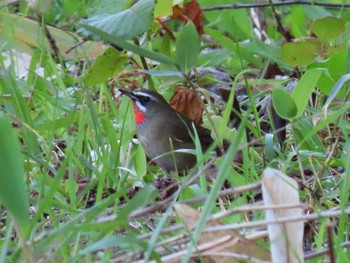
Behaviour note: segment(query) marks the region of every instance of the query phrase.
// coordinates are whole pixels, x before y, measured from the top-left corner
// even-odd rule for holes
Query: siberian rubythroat
[[[158,92],[147,90],[129,91],[122,89],[118,89],[121,93],[127,96],[131,99],[135,115],[135,119],[137,138],[143,147],[146,154],[150,159],[168,173],[176,171],[180,173],[189,169],[196,165],[196,155],[185,150],[195,150],[194,135],[194,131],[193,127],[195,127],[201,146],[203,153],[213,144],[213,139],[209,130],[197,124],[193,124],[191,120],[182,114],[173,109]],[[225,140],[222,147],[227,148],[229,143]],[[217,147],[216,152],[220,151]]]

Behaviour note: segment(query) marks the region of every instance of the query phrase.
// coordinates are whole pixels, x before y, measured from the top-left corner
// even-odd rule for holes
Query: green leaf
[[[0,203],[2,203],[13,218],[21,233],[24,237],[28,234],[29,226],[29,205],[27,193],[25,185],[23,159],[20,149],[18,139],[15,132],[11,126],[8,119],[3,116],[5,115],[0,115],[0,169],[1,173],[0,178]]]
[[[305,22],[306,18],[305,15],[305,11],[302,5],[296,5],[291,7],[291,12],[290,16],[288,20],[288,26],[290,26],[292,33],[295,37],[300,37],[308,35],[306,30],[307,26]]]
[[[345,74],[347,75],[344,75],[339,79],[330,93],[328,98],[323,107],[323,110],[327,110],[330,104],[341,90],[343,87],[346,88],[348,87],[344,84],[350,80],[350,74]]]
[[[92,66],[91,66],[86,74],[82,76],[82,79],[87,86],[91,86],[105,82],[108,78],[113,76],[123,69],[124,65],[130,60],[126,54],[117,51],[113,48],[109,48],[100,56],[96,60]]]
[[[264,149],[266,154],[266,156],[270,162],[274,160],[275,158],[274,140],[274,134],[270,133],[267,133],[265,136],[265,145]]]
[[[95,28],[101,29],[103,31],[112,35],[118,36],[124,39],[129,40],[133,38],[138,36],[148,30],[153,20],[153,13],[155,4],[155,0],[140,0],[130,8],[116,14],[106,15],[107,14],[98,15],[88,19],[83,19],[80,21],[80,25],[89,25]],[[92,37],[91,33],[80,31],[82,34]]]
[[[115,14],[122,11],[126,8],[130,6],[129,2],[131,1],[129,0],[95,0],[91,5],[87,11],[86,14],[87,17],[92,17],[98,15]]]
[[[320,40],[312,38],[308,39],[290,43],[285,43],[282,47],[280,51],[280,55],[283,60],[290,65],[294,67],[298,66],[300,67],[304,67],[313,62],[315,58],[319,55],[321,46]]]
[[[321,68],[328,72],[328,74],[322,74],[317,84],[317,86],[324,94],[328,96],[335,85],[338,79],[348,72],[347,67],[347,62],[349,58],[348,51],[346,47],[342,47],[339,51],[331,55],[327,60],[313,63],[307,67],[308,69],[313,68]],[[336,96],[340,97],[344,97],[346,94],[346,90],[344,89]]]
[[[250,20],[251,15],[248,9],[236,9],[234,15],[229,15],[228,20],[229,20],[227,26],[234,39],[239,39],[237,38],[244,39],[250,39],[255,38],[252,36],[254,36],[252,28],[252,24]]]
[[[295,122],[292,125],[294,135],[297,142],[297,146],[299,150],[305,150],[313,152],[320,152],[324,153],[324,149],[322,141],[319,136],[315,133],[311,135],[305,140],[305,135],[310,133],[309,132],[315,127],[306,119],[302,119]]]
[[[145,241],[138,238],[131,234],[127,235],[129,236],[117,236],[107,237],[92,244],[80,251],[80,254],[84,255],[98,250],[105,250],[105,249],[118,247],[123,248],[127,248],[131,247],[135,249],[136,247],[139,248],[144,248],[147,243]]]
[[[228,37],[221,32],[217,30],[210,28],[206,28],[206,34],[207,34],[214,38],[218,43],[221,46],[225,49],[232,52],[236,53],[237,51],[237,47],[233,41]]]
[[[175,61],[180,71],[186,74],[196,65],[200,51],[200,38],[197,32],[195,27],[192,22],[188,22],[183,28],[180,33],[177,39],[176,46],[176,54]]]
[[[155,6],[154,16],[157,17],[167,17],[172,15],[172,12],[173,0],[158,0]]]
[[[330,10],[328,10],[323,7],[311,5],[309,6],[303,6],[303,8],[305,12],[306,17],[312,20],[313,21],[317,19],[319,19],[323,17],[330,16],[331,14]]]
[[[135,45],[130,42],[127,41],[122,38],[108,33],[98,28],[85,24],[81,24],[81,26],[87,29],[95,34],[99,36],[103,39],[108,41],[116,45],[127,50],[135,53],[141,56],[146,57],[152,60],[157,61],[161,63],[172,65],[174,65],[174,61],[168,57],[156,52],[151,51],[143,48],[139,46]]]
[[[138,72],[140,72],[155,76],[160,77],[177,77],[183,79],[184,77],[182,73],[178,71],[170,71],[152,70],[138,70]]]
[[[245,60],[247,55],[252,57],[248,60],[253,62],[251,63],[257,63],[257,64],[261,63],[261,61],[255,57],[258,55],[267,59],[275,62],[278,64],[282,64],[283,62],[279,54],[279,46],[273,43],[268,43],[268,44],[261,41],[254,40],[252,41],[248,41],[241,43],[240,44],[240,48],[239,52],[236,53],[241,55]],[[246,52],[243,51],[246,50]]]
[[[291,94],[291,96],[296,104],[297,108],[297,113],[296,117],[300,116],[304,111],[308,103],[310,95],[316,86],[317,83],[323,71],[322,69],[310,69],[305,72],[297,84],[294,88]]]
[[[285,119],[291,119],[296,117],[298,110],[297,111],[297,106],[294,100],[290,94],[286,91],[281,88],[278,88],[273,91],[272,95],[272,99],[273,105],[275,109],[279,116]]]
[[[344,32],[345,28],[345,24],[344,20],[334,17],[328,16],[320,19],[315,20],[311,28],[311,31],[320,39],[325,42],[329,42],[329,41],[334,39],[341,35]]]
[[[145,153],[141,145],[138,145],[136,152],[135,161],[135,168],[137,175],[139,178],[143,178],[146,174],[147,170],[147,161]]]

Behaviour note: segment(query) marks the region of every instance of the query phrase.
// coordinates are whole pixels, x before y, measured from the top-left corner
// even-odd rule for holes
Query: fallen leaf
[[[303,234],[304,224],[301,220],[300,221],[292,222],[276,224],[269,224],[268,227],[269,236],[271,243],[270,249],[273,262],[304,262],[303,257]],[[271,168],[264,169],[262,180],[262,188],[264,203],[266,205],[300,205],[297,181],[291,178],[279,171]],[[266,213],[266,218],[268,221],[281,219],[287,217],[302,216],[302,208],[287,208],[289,209],[267,210]]]
[[[247,239],[236,230],[225,230],[221,231],[203,232],[199,238],[196,253],[202,257],[202,258],[216,262],[233,262],[243,260],[250,262],[263,262],[270,261],[271,259],[269,252],[259,246],[253,241]],[[194,230],[198,223],[200,216],[199,212],[188,206],[183,204],[176,204],[174,207],[177,214],[186,226],[189,231]],[[222,225],[218,220],[209,220],[206,224],[206,228]]]
[[[197,91],[185,88],[179,87],[175,87],[175,89],[174,94],[169,103],[171,106],[173,108],[179,112],[183,114],[191,120],[196,124],[201,124],[203,123],[202,116],[204,109],[204,105],[202,101],[199,96]]]
[[[179,5],[174,5],[173,8],[173,13],[171,17],[171,19],[178,19],[184,22],[186,22],[189,20],[191,20],[195,26],[197,31],[199,35],[203,35],[204,33],[203,29],[204,27],[204,22],[202,9],[201,9],[199,4],[194,0],[193,1],[186,3],[182,9]]]

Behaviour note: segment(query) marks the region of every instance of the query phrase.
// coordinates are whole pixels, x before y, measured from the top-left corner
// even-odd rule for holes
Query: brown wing
[[[169,130],[176,131],[176,134],[171,135],[173,143],[176,143],[176,140],[180,145],[185,146],[182,148],[195,149],[194,140],[194,134],[192,121],[187,118],[188,117],[181,115],[183,114],[178,113],[177,116],[182,122],[173,121],[168,123],[174,126]],[[202,146],[202,151],[204,152],[211,146],[214,141],[211,135],[211,131],[199,125],[194,124],[195,127]],[[215,149],[218,155],[222,155],[230,146],[230,142],[224,139],[222,143],[222,148],[218,147]],[[238,164],[242,164],[242,151],[239,149],[233,161]]]
[[[168,130],[176,131],[176,134],[171,134],[172,140],[175,141],[181,141],[186,144],[189,148],[195,148],[194,143],[194,138],[195,134],[193,128],[193,124],[187,117],[182,115],[183,114],[178,113],[176,117],[180,120],[179,122],[175,121],[169,122],[169,125],[173,125],[173,127]],[[198,136],[200,140],[203,152],[204,150],[205,152],[208,148],[213,142],[213,140],[211,136],[211,132],[207,129],[199,125],[194,124],[194,126],[198,134]]]

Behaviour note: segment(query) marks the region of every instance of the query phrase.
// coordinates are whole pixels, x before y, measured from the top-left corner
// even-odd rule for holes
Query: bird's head
[[[154,91],[146,90],[129,91],[122,89],[118,89],[121,93],[129,97],[132,101],[134,111],[135,115],[135,121],[136,125],[140,125],[162,111],[167,111],[170,107],[164,98],[158,93]]]

